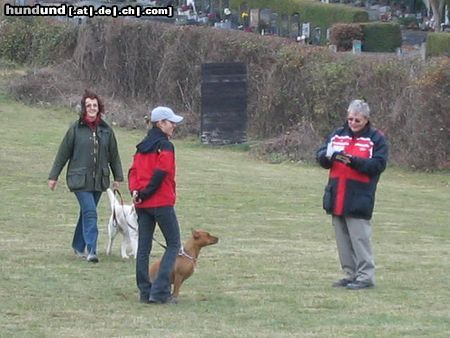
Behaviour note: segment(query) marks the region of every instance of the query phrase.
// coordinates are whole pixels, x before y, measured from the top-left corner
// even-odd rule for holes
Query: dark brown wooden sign
[[[207,144],[220,144],[218,145],[244,143],[247,141],[246,133],[247,129],[247,66],[243,63],[204,63],[202,67],[201,100],[201,142]]]

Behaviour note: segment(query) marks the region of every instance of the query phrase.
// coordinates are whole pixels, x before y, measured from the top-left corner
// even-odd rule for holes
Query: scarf
[[[155,127],[153,127],[153,128],[149,130],[146,137],[136,146],[138,154],[139,153],[146,153],[150,152],[155,149],[155,148],[160,142],[164,140],[168,140],[168,137],[159,128]]]
[[[85,124],[93,131],[95,131],[97,127],[100,122],[101,119],[100,114],[97,114],[95,119],[90,121],[85,112],[82,119]]]

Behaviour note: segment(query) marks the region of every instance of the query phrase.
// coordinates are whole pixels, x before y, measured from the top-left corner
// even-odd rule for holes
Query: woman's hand
[[[132,193],[133,201],[135,204],[139,204],[143,202],[142,201],[139,197],[139,192],[136,190],[135,189]]]
[[[57,180],[48,180],[48,186],[52,192],[53,191],[56,189],[57,184]]]

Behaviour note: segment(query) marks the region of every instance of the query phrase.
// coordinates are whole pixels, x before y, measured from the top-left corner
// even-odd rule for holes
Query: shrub
[[[7,17],[2,23],[0,27],[0,57],[19,63],[19,64],[30,63],[42,65],[47,65],[71,56],[76,45],[77,27],[72,25],[40,17],[21,17],[15,18]]]
[[[71,24],[56,22],[55,21],[45,22],[45,20],[41,20],[36,22],[33,34],[30,56],[28,62],[32,63],[36,63],[40,65],[47,65],[71,57],[76,46],[76,43],[78,27]]]
[[[401,164],[423,169],[437,168],[450,169],[450,149],[448,145],[450,140],[450,121],[448,117],[448,107],[450,88],[450,60],[446,58],[436,58],[423,67],[415,70],[414,76],[404,90],[403,94],[398,98],[397,103],[392,111],[392,125],[400,126],[391,134],[396,136],[391,142],[396,162]]]
[[[416,58],[399,58],[382,54],[357,56],[347,53],[333,53],[322,47],[301,46],[293,42],[275,37],[264,37],[243,32],[212,29],[205,27],[182,27],[145,21],[94,19],[80,30],[73,60],[74,72],[66,66],[60,68],[67,79],[48,72],[36,72],[21,80],[25,83],[14,88],[22,93],[14,96],[46,102],[62,102],[66,97],[61,97],[76,80],[94,89],[106,98],[110,108],[112,99],[126,103],[129,107],[109,109],[109,118],[120,125],[130,127],[143,126],[142,117],[149,105],[168,104],[187,118],[187,124],[182,129],[196,135],[200,126],[201,112],[201,64],[207,62],[245,62],[248,66],[248,139],[272,139],[263,154],[278,152],[289,158],[300,160],[312,160],[315,149],[326,134],[345,121],[347,105],[353,99],[363,97],[370,103],[374,125],[384,131],[391,145],[391,158],[393,162],[423,168],[450,167],[448,101],[450,79],[449,62],[436,57],[426,61]],[[78,101],[81,88],[76,91]]]
[[[361,25],[357,24],[336,24],[332,26],[330,36],[330,43],[336,45],[338,51],[347,51],[352,49],[353,40],[362,40],[363,36]]]
[[[0,57],[19,63],[24,63],[28,58],[33,36],[31,26],[26,20],[15,18],[9,18],[4,21],[0,27]]]
[[[398,19],[398,24],[406,28],[413,29],[418,29],[419,25],[419,23],[416,17],[402,17]]]
[[[426,52],[427,56],[450,56],[450,34],[445,32],[439,33],[430,33],[427,35],[426,46]]]
[[[370,52],[395,52],[397,48],[401,47],[402,41],[400,27],[398,24],[384,23],[364,23],[361,24],[363,31],[363,38],[362,47],[363,51]]]

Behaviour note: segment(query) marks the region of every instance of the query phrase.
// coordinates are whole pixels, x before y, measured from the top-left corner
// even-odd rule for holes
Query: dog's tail
[[[115,205],[117,201],[114,193],[112,189],[108,188],[107,191],[108,197],[110,201],[111,210],[114,211]]]

